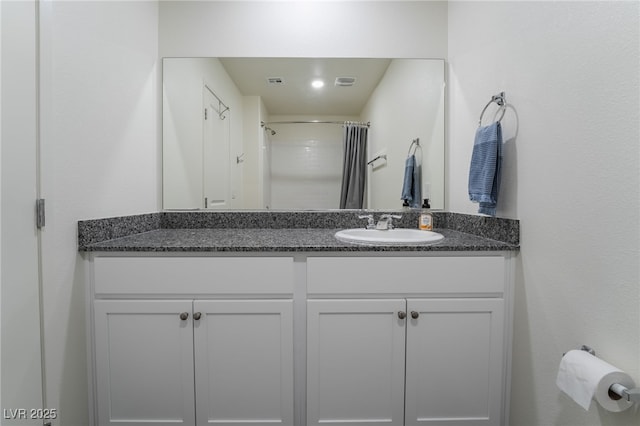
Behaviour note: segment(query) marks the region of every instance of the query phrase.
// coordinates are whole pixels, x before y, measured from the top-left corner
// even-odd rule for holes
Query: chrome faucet
[[[374,229],[377,227],[376,226],[373,215],[371,214],[367,215],[359,215],[358,218],[361,219],[367,219],[368,221],[366,227],[366,229]]]
[[[380,218],[375,227],[375,229],[380,230],[389,230],[393,229],[393,219],[399,219],[402,217],[401,215],[385,214],[380,217]]]

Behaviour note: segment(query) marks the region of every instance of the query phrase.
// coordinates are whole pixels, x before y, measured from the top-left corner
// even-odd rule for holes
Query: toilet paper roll
[[[556,382],[557,386],[587,411],[594,398],[602,407],[611,412],[619,412],[630,408],[634,403],[622,399],[616,400],[611,399],[609,395],[609,389],[611,385],[618,383],[630,389],[635,387],[635,383],[626,373],[602,360],[582,350],[573,350],[566,353],[561,361]]]

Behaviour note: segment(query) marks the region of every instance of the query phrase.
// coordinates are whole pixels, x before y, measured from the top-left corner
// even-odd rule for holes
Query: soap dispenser
[[[433,229],[433,217],[430,211],[429,199],[424,199],[422,206],[422,210],[420,214],[419,221],[419,229],[422,230],[429,230],[429,231]]]

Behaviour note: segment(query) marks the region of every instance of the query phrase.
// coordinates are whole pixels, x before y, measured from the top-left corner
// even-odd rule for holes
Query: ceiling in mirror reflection
[[[295,114],[314,115],[359,115],[389,66],[392,59],[317,58],[220,58],[221,63],[240,91],[244,95],[260,96],[271,115],[290,115]],[[312,87],[312,81],[321,81],[325,84],[320,88]],[[340,82],[349,78],[354,79],[352,86]]]

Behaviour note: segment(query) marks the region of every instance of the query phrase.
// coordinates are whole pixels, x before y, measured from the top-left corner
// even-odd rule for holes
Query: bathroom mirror
[[[402,207],[401,197],[406,159],[413,141],[420,141],[411,150],[421,164],[422,198],[429,198],[433,209],[444,209],[444,61],[439,59],[321,58],[163,58],[163,209],[266,209],[283,210],[339,208],[343,165],[343,122],[356,122],[368,127],[366,185],[363,209],[398,209]]]

